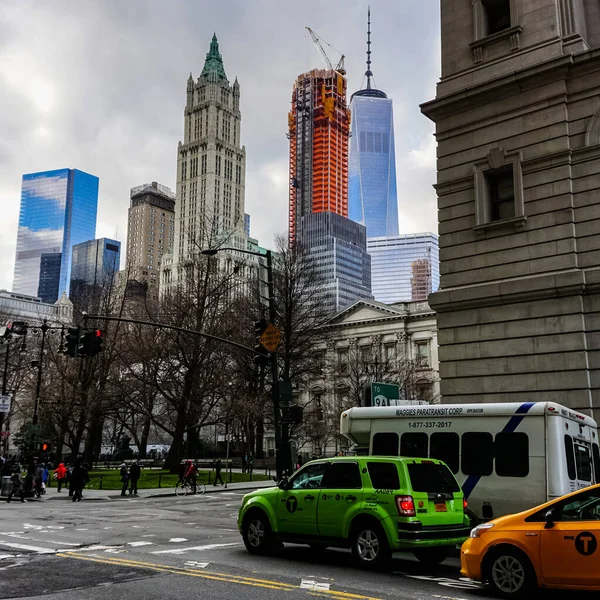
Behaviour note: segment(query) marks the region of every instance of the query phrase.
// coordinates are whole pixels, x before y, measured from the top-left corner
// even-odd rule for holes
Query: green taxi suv
[[[288,480],[284,480],[276,487],[256,491],[244,496],[238,517],[238,526],[248,551],[257,554],[269,553],[281,547],[282,542],[307,544],[314,548],[340,547],[351,548],[356,563],[363,567],[380,567],[386,564],[395,551],[412,551],[420,561],[433,564],[443,561],[454,547],[461,544],[468,538],[470,527],[462,491],[450,469],[440,460],[416,458],[361,456],[325,459],[309,462]]]

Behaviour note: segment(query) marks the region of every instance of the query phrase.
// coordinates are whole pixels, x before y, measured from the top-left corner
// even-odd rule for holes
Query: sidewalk
[[[84,501],[93,500],[113,500],[138,498],[143,499],[148,498],[171,497],[175,497],[174,488],[169,487],[158,488],[140,489],[137,496],[121,496],[119,490],[110,490],[84,489],[83,493]],[[231,491],[244,491],[249,492],[256,489],[271,487],[276,484],[272,481],[257,481],[251,482],[228,483],[226,488],[222,485],[216,486],[206,485],[206,494],[220,493]],[[48,488],[46,494],[40,499],[28,499],[28,501],[40,501],[45,502],[51,500],[67,500],[72,501],[72,497],[68,496],[68,489],[63,489],[62,493],[57,492],[56,488]],[[0,497],[0,501],[6,500],[6,497]],[[12,500],[20,502],[18,497]]]

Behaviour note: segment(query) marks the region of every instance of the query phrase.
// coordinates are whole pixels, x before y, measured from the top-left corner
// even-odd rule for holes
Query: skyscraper
[[[390,303],[423,300],[427,300],[428,294],[437,290],[439,285],[439,250],[438,235],[431,233],[407,234],[391,237],[368,238],[367,246],[372,262],[372,282],[371,287],[375,300],[384,303]]]
[[[163,255],[172,251],[174,240],[175,194],[167,187],[154,182],[132,188],[130,192],[130,207],[128,213],[128,224],[125,278],[130,281],[135,281],[143,285],[148,295],[155,298],[158,296],[159,274]]]
[[[290,147],[290,174],[289,223],[290,240],[294,240],[300,219],[307,214],[329,211],[348,218],[348,145],[350,122],[350,115],[346,99],[346,80],[338,71],[315,69],[298,77],[294,85],[292,97],[292,107],[288,116]]]
[[[393,103],[382,90],[372,88],[370,11],[369,9],[367,36],[367,54],[366,87],[354,93],[351,98],[352,130],[349,157],[349,218],[366,226],[368,237],[395,236],[399,235],[393,116]]]
[[[15,292],[39,297],[45,302],[55,302],[64,291],[68,293],[70,284],[72,247],[76,244],[95,238],[99,180],[96,176],[74,169],[61,169],[23,175],[20,211],[13,288]]]
[[[115,275],[119,271],[121,242],[106,238],[100,238],[73,245],[70,287],[70,295],[75,296],[87,287],[99,289],[114,279]]]
[[[214,35],[201,74],[195,82],[191,73],[187,83],[187,100],[184,112],[184,140],[178,145],[178,157],[175,217],[175,242],[173,252],[175,261],[182,260],[204,248],[209,247],[220,238],[233,236],[226,245],[244,245],[239,239],[243,237],[245,206],[245,148],[241,146],[240,86],[237,80],[231,85],[227,79],[216,35]]]

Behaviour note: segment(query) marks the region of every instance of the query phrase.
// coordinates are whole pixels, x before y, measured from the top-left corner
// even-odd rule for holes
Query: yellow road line
[[[85,556],[79,553],[63,552],[55,555],[62,558],[69,558],[118,566],[135,567],[173,574],[182,575],[230,583],[234,583],[284,591],[301,590],[300,586],[277,581],[253,578],[203,570],[197,570],[189,568],[183,569],[171,566],[145,562],[115,557],[109,557]],[[328,590],[311,591],[306,590],[310,595],[349,600],[381,600],[377,598],[338,591]]]

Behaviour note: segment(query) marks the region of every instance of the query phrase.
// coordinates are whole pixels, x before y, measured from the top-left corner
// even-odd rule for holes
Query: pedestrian
[[[187,468],[187,464],[185,459],[181,459],[178,472],[178,480],[176,484],[176,487],[183,484],[185,480],[185,476]]]
[[[66,480],[67,472],[64,463],[61,462],[55,470],[54,475],[57,481],[57,491],[60,492],[62,491],[62,487]]]
[[[120,474],[122,485],[121,496],[125,496],[128,488],[129,474],[126,463],[122,463],[120,467]]]
[[[72,477],[73,468],[73,465],[70,464],[68,468],[66,469],[65,484],[68,488],[69,490],[69,494],[70,498],[73,494]]]
[[[215,481],[213,485],[216,486],[217,484],[217,480],[219,480],[221,485],[225,484],[224,483],[224,482],[221,475],[222,465],[220,458],[217,458],[216,462],[215,463]]]
[[[140,479],[141,469],[139,463],[137,459],[135,459],[132,464],[129,471],[130,485],[129,495],[130,494],[138,495],[138,488],[137,488],[139,477]]]
[[[87,472],[82,465],[79,459],[77,459],[74,466],[71,474],[70,483],[70,491],[72,491],[72,502],[80,501],[82,497],[82,490],[86,482]]]
[[[248,458],[248,473],[252,474],[253,470],[253,462],[254,458],[252,453],[250,451]]]
[[[243,457],[242,464],[242,473],[246,473],[248,469],[248,460],[249,458],[248,453],[245,453]]]
[[[24,497],[23,480],[20,472],[17,468],[12,475],[11,480],[12,488],[8,496],[7,501],[10,504],[12,497],[15,493],[18,493],[20,497],[22,503],[24,503]]]
[[[38,498],[42,496],[42,491],[43,479],[45,467],[44,463],[39,463],[35,471],[34,480],[34,490],[35,494]]]

